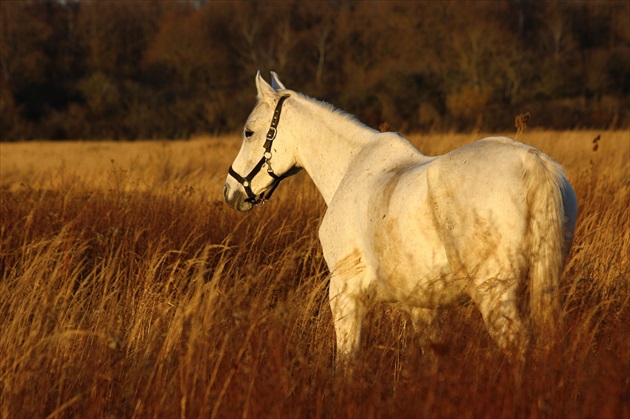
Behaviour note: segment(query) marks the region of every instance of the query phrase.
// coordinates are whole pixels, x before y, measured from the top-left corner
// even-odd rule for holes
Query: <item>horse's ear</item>
[[[273,71],[269,72],[271,73],[272,86],[276,91],[281,90],[286,90],[286,88],[280,80],[278,74]]]
[[[265,81],[261,75],[260,71],[258,71],[256,77],[256,83],[258,99],[262,101],[268,99],[272,98],[277,95],[276,90],[270,85]]]

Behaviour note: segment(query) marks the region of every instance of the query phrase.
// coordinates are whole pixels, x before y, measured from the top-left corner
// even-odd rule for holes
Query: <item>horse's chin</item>
[[[245,198],[238,196],[233,196],[232,199],[225,198],[226,203],[232,208],[240,212],[246,212],[251,210],[255,206],[250,202],[246,201],[246,196]]]
[[[226,184],[224,188],[224,198],[226,203],[232,208],[240,212],[246,212],[251,210],[254,206],[251,202],[247,201],[247,195],[239,193],[237,190],[234,194],[230,194],[230,187]]]
[[[240,201],[233,205],[232,203],[228,202],[228,205],[234,209],[235,209],[240,212],[245,212],[249,211],[255,207],[252,203],[243,201]]]

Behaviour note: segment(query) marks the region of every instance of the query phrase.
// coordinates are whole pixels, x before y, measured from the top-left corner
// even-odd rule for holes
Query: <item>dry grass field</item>
[[[361,354],[349,375],[334,371],[334,334],[327,298],[327,273],[316,234],[325,206],[306,173],[285,181],[268,204],[245,215],[231,210],[222,202],[222,189],[227,170],[240,145],[238,137],[203,138],[177,142],[135,142],[1,143],[0,153],[0,418],[48,418],[326,417],[467,417],[630,418],[630,134],[626,132],[569,131],[565,132],[527,131],[520,139],[543,150],[564,165],[578,197],[580,209],[574,245],[562,280],[565,324],[556,350],[531,356],[522,375],[494,345],[473,305],[444,309],[443,341],[434,360],[421,355],[408,317],[393,309],[375,305],[368,314]],[[410,137],[423,153],[435,156],[482,136],[437,134]]]

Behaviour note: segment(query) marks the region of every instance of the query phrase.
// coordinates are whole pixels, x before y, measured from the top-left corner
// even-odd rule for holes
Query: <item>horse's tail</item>
[[[530,316],[538,342],[544,345],[552,341],[560,325],[560,300],[559,283],[564,264],[565,240],[564,224],[563,189],[568,186],[562,167],[546,155],[532,147],[524,164],[529,216],[528,220],[529,232],[529,280]]]

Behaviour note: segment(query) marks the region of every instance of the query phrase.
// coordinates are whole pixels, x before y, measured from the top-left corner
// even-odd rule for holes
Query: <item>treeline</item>
[[[288,87],[330,102],[354,114],[373,127],[386,122],[392,130],[512,130],[515,114],[531,112],[530,126],[564,129],[580,127],[616,128],[629,126],[630,104],[630,39],[629,2],[538,1],[446,2],[307,1],[261,2],[66,1],[2,1],[0,44],[0,133],[3,141],[38,138],[61,139],[88,139],[183,138],[198,134],[239,130],[255,101],[254,76],[257,70],[276,70]]]

